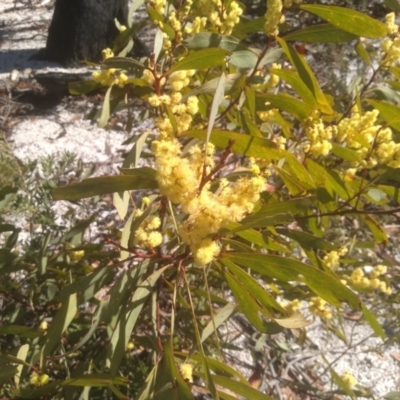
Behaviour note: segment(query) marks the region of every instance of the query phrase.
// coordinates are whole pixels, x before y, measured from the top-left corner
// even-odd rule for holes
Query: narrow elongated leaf
[[[336,278],[316,268],[293,259],[277,256],[263,254],[247,253],[225,253],[221,259],[222,263],[226,258],[234,263],[251,269],[263,275],[285,281],[298,281],[306,284],[319,296],[335,306],[339,306],[341,302],[345,302],[355,309],[360,309],[360,302],[356,295]]]
[[[234,51],[232,55],[229,58],[229,64],[239,69],[252,69],[256,66],[258,59],[258,55],[255,53],[249,50],[242,50],[238,51]]]
[[[283,228],[277,228],[277,232],[293,240],[297,241],[300,245],[302,247],[306,250],[314,250],[318,249],[326,251],[332,251],[336,249],[336,247],[322,238],[317,237],[309,233],[296,230],[289,229]]]
[[[400,12],[400,5],[398,1],[399,0],[384,0],[384,2],[385,6],[391,9],[396,12]],[[399,397],[400,399],[400,396]]]
[[[357,39],[359,36],[353,34],[338,28],[331,24],[323,24],[319,25],[315,25],[302,29],[296,30],[285,35],[282,37],[287,41],[300,41],[308,43],[342,43],[351,41]]]
[[[72,201],[95,196],[100,195],[130,190],[147,189],[154,189],[158,187],[156,180],[146,180],[139,176],[130,175],[128,176],[109,176],[87,179],[80,182],[57,188],[52,192],[53,200],[67,200]]]
[[[330,23],[340,29],[358,36],[369,38],[381,38],[387,34],[387,29],[385,24],[357,11],[347,8],[334,6],[318,5],[301,5],[300,8],[306,11],[317,15]]]
[[[179,372],[174,358],[173,347],[170,340],[169,340],[164,344],[163,353],[163,358],[158,368],[156,386],[153,400],[193,400],[193,396],[189,387]]]
[[[252,276],[236,265],[228,260],[224,259],[223,262],[224,264],[231,272],[242,284],[257,300],[263,307],[269,311],[272,319],[272,313],[277,312],[285,313],[284,308],[271,296],[269,292],[264,289]]]
[[[201,336],[201,341],[204,342],[215,330],[216,329],[228,319],[229,319],[235,310],[236,306],[232,303],[228,303],[223,307],[213,316],[214,322],[210,320],[206,327],[203,330]]]
[[[113,347],[112,353],[113,351],[110,368],[112,375],[116,375],[122,358],[124,354],[126,347],[132,333],[133,329],[137,322],[140,313],[148,297],[152,293],[152,289],[162,274],[168,267],[168,266],[159,269],[138,285],[138,287],[127,305],[124,313],[120,319],[114,333],[115,340],[110,341]]]
[[[112,89],[111,85],[107,90],[104,99],[101,114],[98,125],[101,129],[107,125],[110,115],[110,98]]]
[[[365,214],[367,215],[362,215],[362,217],[365,221],[374,237],[377,243],[386,243],[388,242],[388,238],[386,233],[382,227],[377,220],[370,215]]]
[[[145,67],[145,65],[135,59],[128,57],[112,57],[107,59],[101,64],[103,65],[107,68],[113,68],[126,70],[137,69],[143,70]]]
[[[381,101],[371,99],[367,99],[367,102],[371,104],[373,107],[379,111],[379,120],[386,122],[390,126],[400,132],[400,107],[396,106],[396,105]]]
[[[181,60],[177,62],[168,70],[167,74],[169,75],[175,71],[195,69],[197,70],[202,69],[206,69],[216,67],[221,65],[225,62],[225,58],[229,52],[227,50],[220,48],[207,48],[209,49],[200,50],[192,53],[185,57]]]
[[[60,337],[62,334],[68,327],[74,318],[78,310],[77,294],[73,293],[67,298],[69,299],[64,300],[61,307],[58,311],[50,325],[49,329],[46,336],[46,342],[43,348],[43,356],[49,356],[53,350],[60,342]]]
[[[259,104],[261,101],[265,104],[267,102],[271,104],[275,108],[293,115],[298,119],[302,121],[308,117],[311,113],[312,109],[309,105],[302,101],[289,95],[284,93],[274,94],[261,94],[257,93],[257,100],[258,110],[260,109]]]
[[[278,333],[282,330],[278,324],[268,322],[260,316],[262,315],[266,315],[271,319],[271,314],[265,309],[261,307],[256,299],[242,283],[240,280],[228,271],[224,272],[224,278],[227,282],[233,294],[239,305],[241,310],[246,316],[251,324],[259,331],[268,334],[273,334]]]
[[[117,376],[113,377],[112,375],[106,374],[102,374],[87,374],[75,377],[71,379],[64,380],[61,384],[63,386],[84,386],[103,387],[107,387],[113,384],[116,385],[128,385],[130,381],[126,378],[121,376]]]
[[[376,335],[385,340],[386,336],[385,332],[373,314],[363,302],[362,305],[361,303],[363,315],[364,317],[371,327]]]
[[[248,384],[243,383],[223,376],[214,375],[213,378],[216,384],[217,384],[228,389],[234,393],[245,398],[249,400],[274,400],[273,398],[259,391]]]
[[[28,326],[10,325],[1,325],[0,328],[0,335],[15,335],[19,336],[33,339],[37,337],[42,336],[43,332]]]
[[[333,111],[320,87],[318,82],[314,74],[304,58],[300,56],[297,52],[282,39],[277,37],[277,39],[282,48],[294,67],[295,67],[300,77],[315,98],[321,111],[328,114],[333,114]]]
[[[202,32],[194,35],[185,40],[184,44],[190,49],[195,49],[218,48],[228,50],[229,52],[233,52],[239,50],[244,50],[248,47],[240,43],[240,40],[232,36],[219,35],[219,34],[207,32]]]
[[[214,125],[216,117],[218,114],[218,110],[221,103],[224,98],[225,77],[225,73],[222,73],[217,86],[211,107],[210,113],[207,130],[206,143],[206,149],[209,142],[212,129]]]

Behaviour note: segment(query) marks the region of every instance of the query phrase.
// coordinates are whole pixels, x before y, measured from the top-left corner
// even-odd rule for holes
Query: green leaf
[[[400,391],[391,391],[383,396],[383,399],[386,400],[400,400]]]
[[[69,299],[64,300],[61,307],[56,314],[51,323],[48,332],[47,332],[45,345],[43,347],[43,356],[49,356],[55,347],[60,344],[60,338],[63,333],[68,327],[74,318],[78,310],[77,294],[73,293],[67,298]]]
[[[286,225],[290,223],[294,220],[293,216],[288,213],[284,214],[278,214],[271,216],[267,216],[263,214],[255,213],[246,218],[242,220],[241,224],[237,224],[237,227],[231,230],[232,233],[235,233],[251,229],[252,228],[264,228],[272,226],[281,225]]]
[[[375,334],[385,340],[386,336],[386,335],[383,329],[373,314],[364,303],[361,303],[363,315],[365,319],[369,324],[373,330]]]
[[[66,186],[60,187],[55,189],[52,194],[54,200],[67,200],[72,201],[95,196],[100,195],[130,190],[147,189],[155,189],[159,187],[155,180],[145,180],[139,173],[135,177],[134,175],[124,176],[109,176],[87,179],[77,183],[73,183]]]
[[[16,366],[8,365],[4,363],[5,364],[2,363],[0,367],[0,386],[8,382],[16,375],[18,371],[18,367]],[[4,361],[1,359],[0,357],[0,361]]]
[[[296,69],[301,79],[315,98],[318,104],[320,110],[327,114],[333,114],[333,111],[320,87],[319,86],[318,82],[311,69],[303,57],[302,57],[290,46],[281,38],[277,38],[277,40],[283,49],[292,64]]]
[[[242,21],[234,27],[232,34],[234,36],[240,39],[244,38],[245,37],[250,33],[262,31],[266,20],[265,19],[265,15],[261,17],[254,19],[249,20],[251,21]]]
[[[185,40],[184,43],[189,49],[198,49],[215,48],[219,48],[233,52],[239,50],[244,50],[248,47],[240,43],[240,40],[234,37],[230,36],[221,35],[214,33],[205,32],[201,32],[194,35]]]
[[[129,385],[129,381],[127,378],[120,376],[113,376],[109,374],[95,373],[97,374],[87,374],[64,380],[61,384],[61,386],[81,386],[104,387],[108,387],[113,384],[118,385],[125,385],[125,386]]]
[[[391,9],[396,12],[400,12],[400,5],[398,1],[399,0],[384,0],[384,2],[385,6]],[[399,397],[400,399],[400,396]]]
[[[228,271],[224,271],[223,275],[240,307],[241,311],[245,314],[251,324],[258,330],[263,333],[272,334],[278,333],[282,330],[280,326],[274,323],[268,322],[260,316],[263,314],[271,318],[271,314],[265,309],[260,306],[258,301],[246,286],[235,276]]]
[[[218,83],[212,103],[210,112],[209,117],[207,129],[207,134],[205,142],[206,142],[206,149],[209,142],[211,133],[212,130],[215,122],[216,117],[218,114],[218,109],[224,98],[225,77],[225,73],[222,73]]]
[[[129,302],[125,306],[124,312],[120,319],[114,332],[112,341],[111,342],[113,348],[110,369],[112,375],[116,375],[121,361],[124,355],[127,344],[138,319],[140,313],[148,297],[152,292],[154,286],[162,274],[170,266],[166,266],[158,270],[141,282],[138,286]]]
[[[209,49],[200,50],[192,53],[175,63],[173,65],[167,72],[168,76],[169,75],[176,71],[184,70],[197,69],[195,70],[217,67],[225,63],[225,58],[229,52],[227,50],[220,48],[207,48]]]
[[[213,375],[214,382],[219,385],[226,388],[240,396],[242,396],[249,400],[274,400],[273,398],[257,390],[248,384],[243,383],[223,376]]]
[[[236,306],[232,303],[228,303],[223,307],[213,316],[213,320],[210,320],[206,327],[203,330],[201,336],[201,342],[204,342],[215,330],[216,329],[228,319],[229,319],[235,310]]]
[[[0,325],[0,335],[15,335],[32,339],[39,337],[43,335],[43,332],[38,330],[39,329],[32,328],[28,326],[10,325]]]
[[[190,95],[191,96],[197,95],[202,93],[214,95],[220,81],[220,77],[214,78],[208,81],[202,85],[190,91],[183,96],[183,101],[187,99]],[[230,92],[238,83],[244,82],[245,77],[246,76],[238,73],[233,74],[229,74],[225,76],[225,80],[224,93],[226,94]]]
[[[308,170],[314,178],[314,180],[327,189],[327,190],[331,196],[337,195],[341,197],[342,199],[347,200],[349,199],[349,194],[346,187],[336,171],[331,169],[327,169],[315,162],[310,159],[307,159],[306,163]]]
[[[107,90],[104,99],[101,114],[98,125],[101,128],[105,127],[109,119],[110,113],[110,97],[112,89],[111,85]]]
[[[304,103],[304,102],[285,93],[273,94],[262,94],[256,93],[257,100],[258,110],[260,110],[259,103],[261,102],[265,103],[268,102],[275,108],[277,108],[282,111],[294,115],[298,120],[302,121],[306,119],[311,113],[313,108],[308,104]]]
[[[303,282],[309,286],[311,290],[319,296],[335,306],[340,306],[340,302],[346,302],[354,309],[360,309],[360,302],[356,295],[348,288],[342,284],[339,280],[323,271],[311,266],[290,258],[264,254],[248,253],[224,253],[221,259],[222,263],[226,259],[244,267],[252,269],[261,274],[284,281],[296,281]]]
[[[332,147],[332,153],[346,161],[355,162],[359,161],[360,158],[356,151],[353,150],[345,147],[343,147],[335,143],[331,143]]]
[[[386,122],[390,126],[400,132],[400,107],[386,102],[370,99],[365,100],[372,105],[376,109],[379,111],[379,120]]]
[[[282,37],[287,41],[300,41],[308,43],[342,43],[351,41],[357,39],[359,36],[350,33],[336,27],[331,24],[323,24],[319,25],[315,25],[302,29],[296,30],[285,35]]]
[[[242,226],[241,224],[237,223],[230,222],[226,228],[226,229],[234,231],[236,235],[246,240],[251,243],[261,247],[269,250],[282,252],[287,253],[292,252],[288,248],[281,244],[275,241],[275,240],[263,233],[263,234],[259,232],[254,229],[239,230]],[[222,234],[226,233],[223,230],[221,233]]]
[[[301,5],[300,8],[306,11],[314,14],[324,19],[336,27],[340,29],[358,36],[375,39],[380,38],[386,35],[387,31],[385,24],[357,11],[347,8],[334,6],[316,5]]]
[[[253,69],[257,64],[259,58],[257,54],[255,52],[248,50],[242,50],[238,51],[234,51],[230,57],[229,58],[229,64],[239,69]]]
[[[163,347],[163,356],[157,372],[156,391],[154,395],[154,400],[193,400],[193,396],[189,387],[179,372],[174,358],[173,347],[170,340],[167,340]]]
[[[361,59],[369,66],[371,65],[371,59],[369,53],[366,49],[363,42],[360,40],[359,40],[356,45],[355,48],[356,52]]]
[[[254,297],[269,313],[270,318],[273,319],[272,313],[276,311],[281,313],[285,313],[284,308],[271,296],[269,292],[262,287],[251,275],[230,261],[225,259],[226,260],[222,260],[223,263],[237,279],[242,285],[249,293],[249,295]]]
[[[84,80],[86,81],[81,81],[77,82],[69,83],[68,88],[69,86],[69,93],[73,95],[80,95],[92,92],[93,91],[102,87],[101,83],[93,80]]]
[[[316,249],[327,251],[334,251],[337,247],[323,239],[315,236],[309,233],[285,228],[277,228],[276,231],[280,234],[298,242],[300,246],[306,250],[318,250]]]
[[[388,238],[385,231],[384,230],[377,220],[375,219],[370,215],[364,214],[366,215],[362,215],[362,217],[365,221],[374,237],[377,243],[386,243],[388,242]]]

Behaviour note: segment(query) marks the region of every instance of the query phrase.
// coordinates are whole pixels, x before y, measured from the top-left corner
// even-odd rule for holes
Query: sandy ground
[[[129,137],[118,125],[112,130],[99,129],[96,124],[83,118],[90,104],[90,100],[72,99],[64,100],[53,107],[45,109],[28,111],[23,115],[12,116],[12,123],[7,122],[7,140],[19,159],[36,158],[51,154],[58,156],[67,150],[75,153],[87,163],[95,163],[103,166],[98,173],[113,173],[121,161],[120,154],[128,148],[121,144]],[[344,320],[349,343],[345,344],[316,323],[309,328],[308,335],[315,344],[308,349],[300,348],[293,353],[293,366],[298,367],[300,373],[312,365],[316,372],[326,372],[326,366],[321,357],[322,353],[330,362],[337,360],[331,365],[339,374],[349,370],[361,385],[371,389],[375,400],[391,391],[400,390],[400,347],[398,343],[385,346],[381,340],[373,336],[370,329],[363,324]],[[88,69],[66,70],[55,64],[28,60],[37,49],[44,47],[47,29],[52,13],[52,0],[0,0],[0,84],[6,85],[10,83],[10,79],[17,80],[28,77],[34,78],[36,73],[53,72],[84,72]],[[242,356],[247,363],[251,363],[251,353],[244,351]],[[149,126],[138,125],[135,129],[139,132],[144,131]],[[60,202],[58,206],[61,213],[64,207]],[[239,340],[236,344],[241,345],[243,341]],[[327,381],[326,388],[331,387]]]

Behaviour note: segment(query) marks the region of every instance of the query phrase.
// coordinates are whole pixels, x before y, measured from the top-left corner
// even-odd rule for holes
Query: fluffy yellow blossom
[[[274,88],[278,85],[280,80],[279,76],[271,72],[266,83],[266,87],[269,89],[273,89]],[[271,69],[281,69],[282,67],[282,65],[280,64],[274,63],[271,65]]]
[[[156,11],[158,13],[162,15],[164,14],[166,5],[166,0],[147,0],[146,3],[150,4]]]
[[[190,96],[187,101],[187,112],[192,115],[194,115],[198,113],[199,109],[198,104],[199,102],[197,97],[195,96]]]
[[[153,231],[149,232],[146,243],[149,246],[153,248],[159,246],[162,242],[162,236],[160,232],[156,231]]]
[[[218,256],[220,252],[220,248],[216,242],[208,238],[201,240],[198,246],[194,251],[194,258],[195,262],[199,265],[205,265],[211,262],[214,258]]]
[[[265,186],[265,179],[259,176],[242,178],[233,183],[224,185],[219,192],[215,193],[209,190],[209,185],[204,186],[199,193],[199,188],[203,169],[204,151],[197,147],[192,148],[186,158],[181,155],[181,147],[177,139],[172,138],[154,141],[152,145],[156,160],[157,178],[161,192],[169,198],[172,203],[180,204],[182,211],[189,215],[179,228],[179,234],[184,243],[190,246],[197,263],[201,264],[210,262],[219,252],[219,246],[208,237],[216,233],[231,221],[237,222],[253,210],[254,206]],[[214,147],[210,144],[207,149],[206,167],[211,168],[214,164],[212,157]]]
[[[283,7],[282,0],[267,0],[267,11],[265,15],[266,23],[265,21],[264,30],[267,36],[275,37],[279,34],[278,25],[281,19],[282,15],[282,9]]]
[[[39,327],[39,330],[44,331],[46,331],[47,330],[49,325],[47,321],[42,321]]]
[[[143,227],[144,226],[146,230],[154,230],[159,228],[161,224],[161,221],[159,217],[157,216],[152,215],[148,217],[147,217],[143,223]]]
[[[387,270],[387,266],[383,265],[377,265],[370,274],[370,277],[373,278],[377,278],[382,275],[386,274]]]
[[[380,62],[380,65],[385,68],[388,68],[397,64],[399,60],[400,54],[400,35],[397,33],[393,39],[388,37],[385,38],[381,43],[382,58]]]
[[[178,71],[174,72],[169,76],[168,83],[169,83],[172,90],[178,92],[180,91],[190,83],[190,77],[191,75],[192,77],[190,69],[186,71]]]
[[[102,59],[103,61],[109,58],[114,57],[114,53],[113,52],[110,48],[107,48],[102,50]]]
[[[171,97],[170,96],[165,94],[159,96],[155,94],[152,94],[148,99],[149,104],[154,107],[157,107],[162,105],[163,104],[170,105],[171,101]]]
[[[146,197],[143,197],[141,201],[143,202],[141,203],[145,206],[147,206],[150,204],[150,200],[149,197],[145,196]]]
[[[306,133],[309,143],[306,147],[306,150],[314,156],[327,156],[332,148],[331,142],[333,137],[336,133],[336,126],[325,126],[321,119],[312,122],[306,129]]]
[[[332,313],[330,309],[327,305],[326,301],[319,297],[312,297],[309,302],[309,310],[314,314],[320,317],[328,320],[332,318]]]
[[[299,310],[301,307],[301,302],[299,299],[295,299],[284,305],[283,306],[288,313],[292,314]]]
[[[385,24],[388,30],[388,33],[391,35],[397,34],[399,30],[399,26],[395,23],[395,14],[393,11],[385,16]]]
[[[266,122],[270,122],[274,120],[275,118],[275,113],[279,111],[276,109],[269,109],[271,110],[263,111],[258,111],[257,114],[261,120],[261,121]]]
[[[191,25],[185,27],[185,31],[187,34],[191,34],[193,35],[195,34],[203,31],[205,27],[207,22],[207,18],[205,17],[196,17],[193,21]]]
[[[155,79],[153,73],[149,70],[145,69],[144,71],[143,69],[142,79],[144,79],[147,83],[152,85],[153,84]]]
[[[135,347],[135,343],[131,341],[130,340],[127,344],[127,350],[133,350]]]
[[[346,371],[341,377],[342,381],[349,387],[354,387],[357,383],[357,381],[355,377],[348,371]]]
[[[116,69],[112,68],[108,69],[99,71],[94,71],[92,74],[94,80],[101,83],[104,86],[108,86],[117,85],[121,87],[122,87],[128,82],[128,78],[125,73],[121,71],[117,71]]]
[[[392,139],[392,132],[390,128],[381,126],[377,122],[379,111],[375,109],[361,114],[358,109],[354,109],[351,117],[342,119],[333,133],[333,137],[339,142],[356,151],[360,161],[356,166],[357,170],[366,168],[370,169],[380,164],[388,166],[392,168],[400,168],[400,143],[395,143]]]
[[[332,251],[325,255],[323,259],[323,261],[326,265],[326,266],[335,271],[339,267],[339,263],[340,257],[346,254],[347,253],[347,249],[348,248],[344,247],[337,251]]]
[[[193,383],[193,365],[188,363],[182,363],[180,367],[180,372],[183,378],[188,381],[192,383]]]
[[[46,374],[39,374],[35,372],[31,375],[30,379],[30,383],[35,386],[37,386],[37,387],[46,385],[49,381],[49,376]]]

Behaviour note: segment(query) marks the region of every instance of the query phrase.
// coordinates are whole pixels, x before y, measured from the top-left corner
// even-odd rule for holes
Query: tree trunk
[[[101,50],[112,46],[113,41],[118,34],[114,19],[117,19],[119,23],[125,25],[127,20],[128,8],[128,0],[56,0],[55,8],[48,34],[46,48],[39,52],[34,58],[58,62],[67,66],[72,66],[77,64],[81,60],[86,60],[96,62],[101,61]]]

